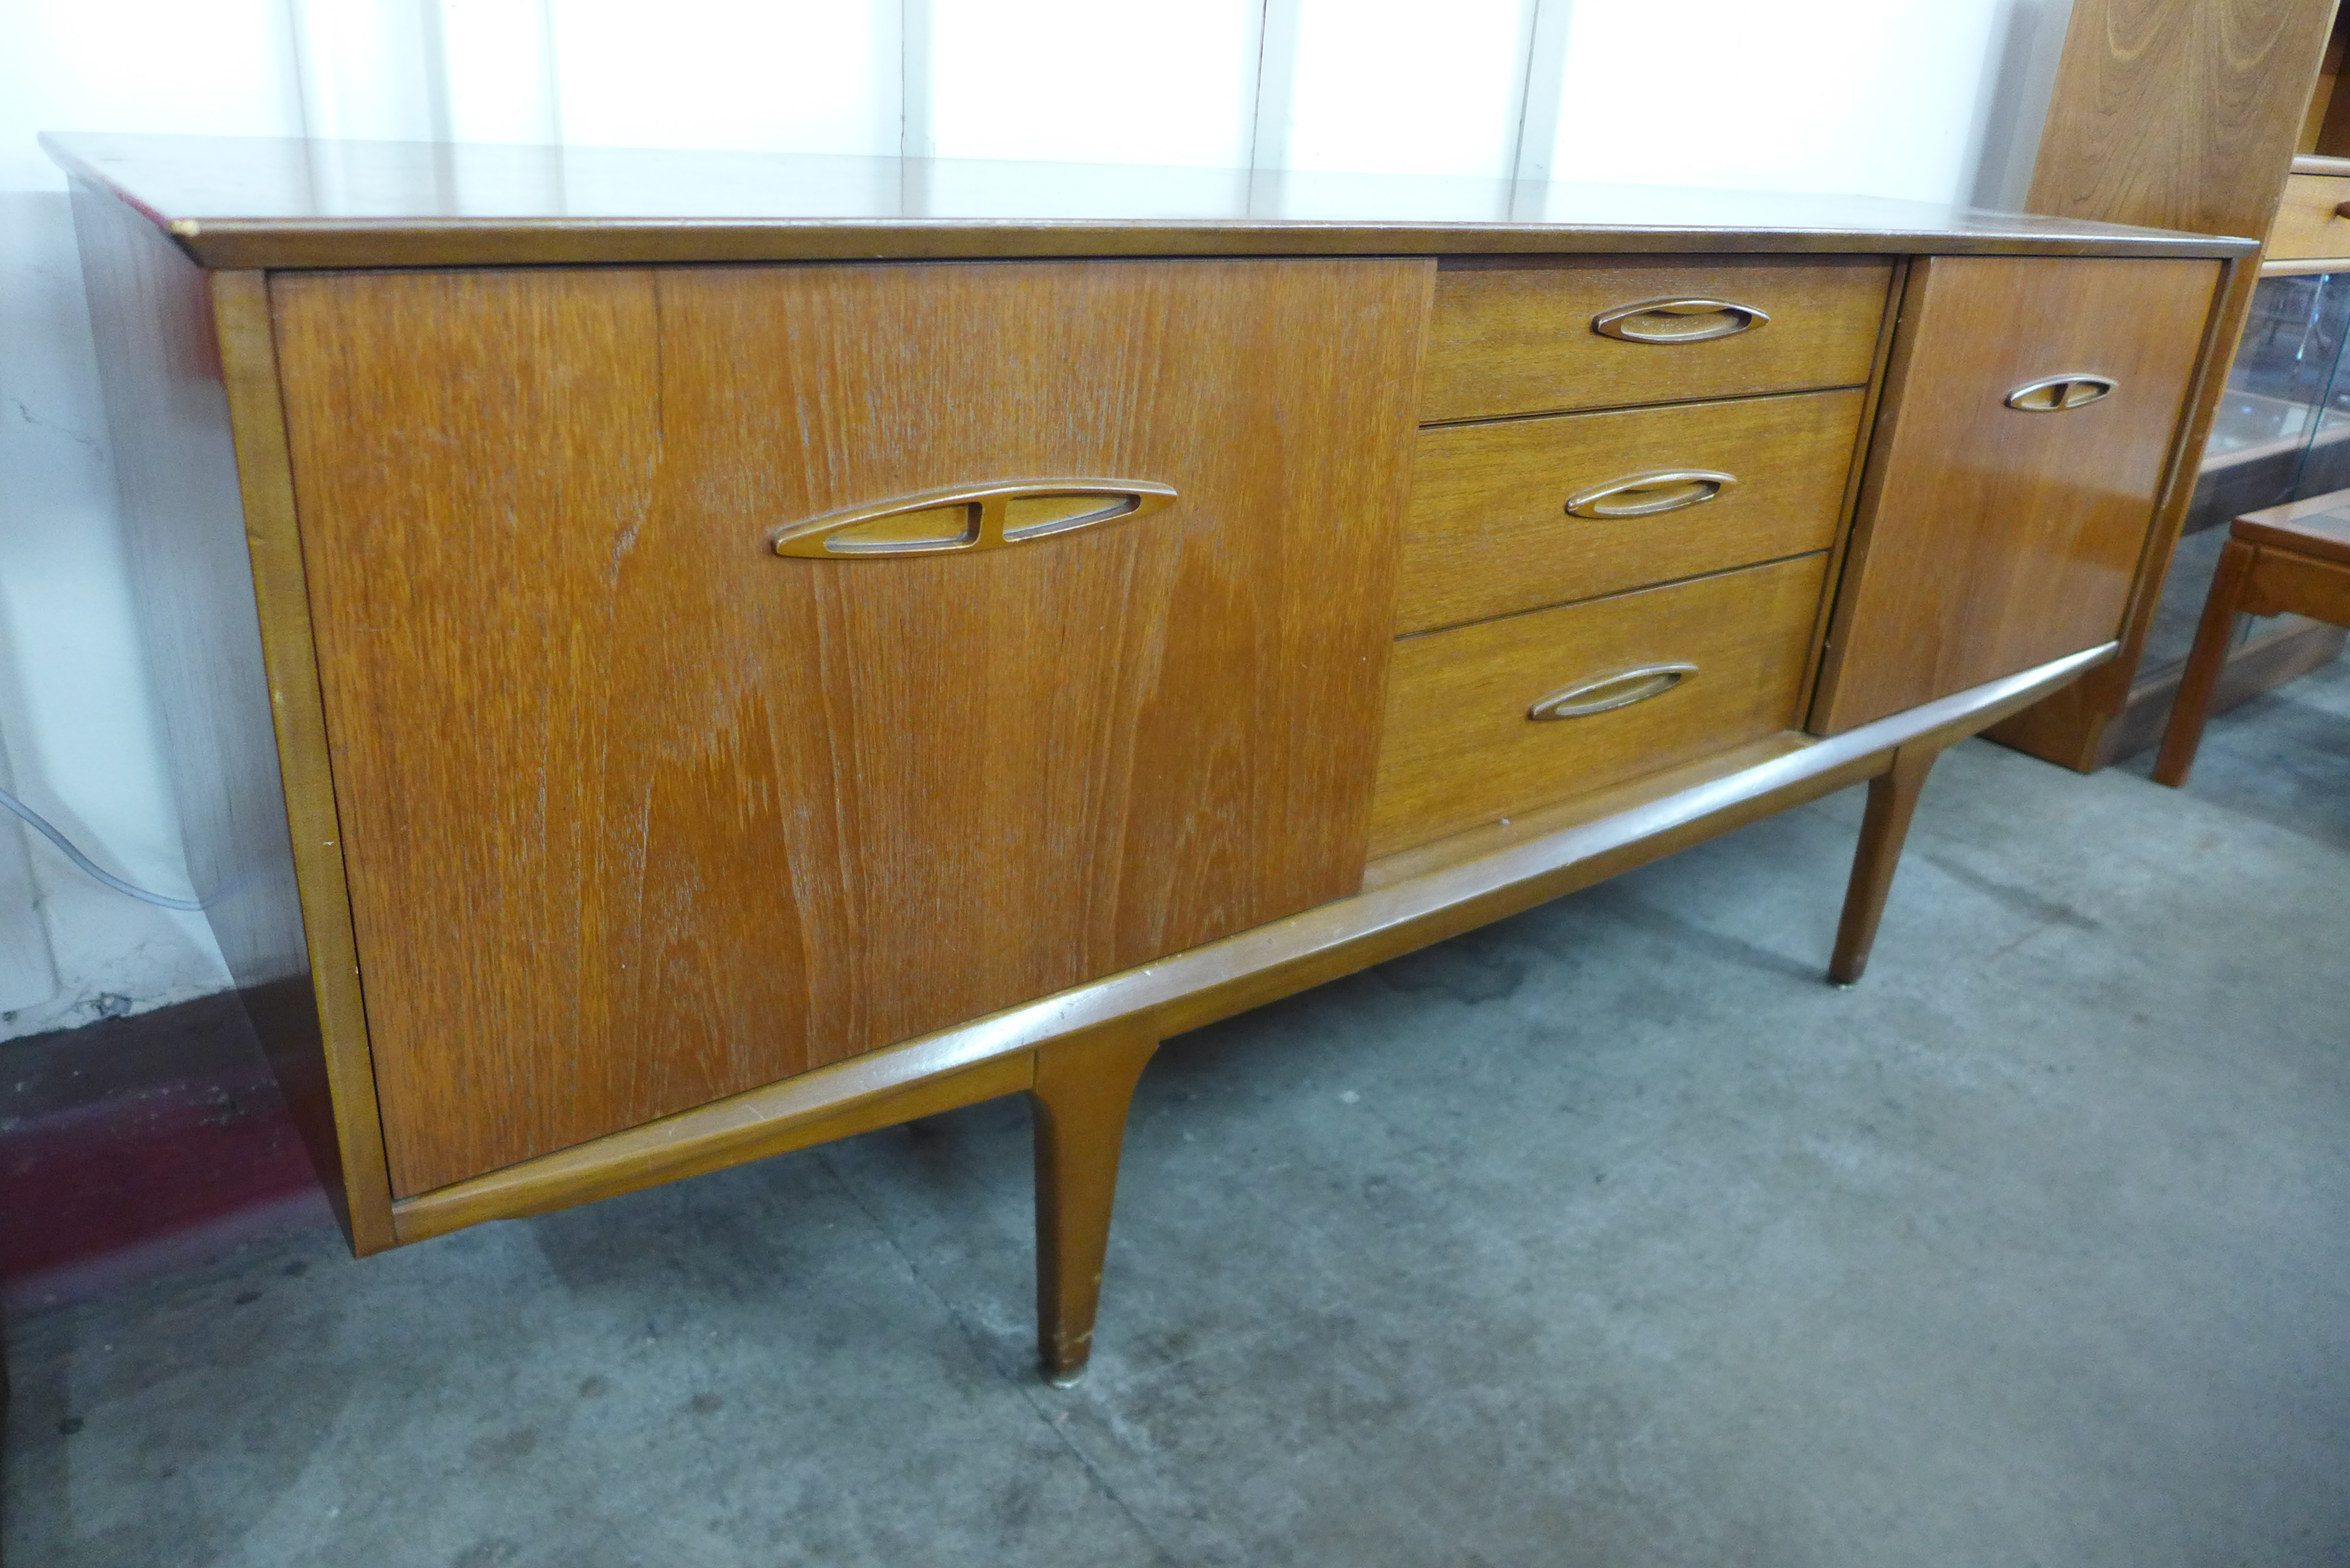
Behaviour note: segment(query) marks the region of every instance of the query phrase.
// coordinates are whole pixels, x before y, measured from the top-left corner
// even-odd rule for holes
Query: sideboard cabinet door
[[[1840,587],[1811,727],[1829,734],[2116,638],[2147,537],[2220,265],[2209,260],[1937,256],[1912,268],[1848,562]]]
[[[369,1028],[396,1193],[410,1195],[1051,992],[1357,890],[1361,877],[1431,264],[1295,259],[281,274],[271,285],[296,485]],[[993,488],[883,516],[893,502]]]

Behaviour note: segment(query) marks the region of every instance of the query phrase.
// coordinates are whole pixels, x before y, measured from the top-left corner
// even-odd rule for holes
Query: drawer
[[[1414,490],[1403,545],[1397,630],[1405,634],[1825,549],[1837,527],[1864,400],[1861,389],[1430,428],[1419,434]]]
[[[1448,262],[1438,274],[1423,391],[1422,420],[1429,422],[1865,384],[1869,377],[1892,268],[1884,258],[1577,257]],[[1643,312],[1630,308],[1651,303],[1679,307]]]
[[[1827,556],[1815,556],[1406,639],[1395,646],[1371,820],[1370,852],[1375,857],[1526,809],[1697,759],[1794,726]],[[1629,696],[1636,700],[1573,716],[1533,718],[1538,704],[1582,688],[1586,707]],[[1645,684],[1662,689],[1638,698],[1639,680],[1604,690],[1609,678],[1669,666],[1684,667],[1678,678],[1660,672]]]
[[[2271,260],[2350,257],[2350,219],[2337,215],[2337,206],[2350,199],[2350,176],[2297,174],[2290,176],[2268,236],[2264,257]]]

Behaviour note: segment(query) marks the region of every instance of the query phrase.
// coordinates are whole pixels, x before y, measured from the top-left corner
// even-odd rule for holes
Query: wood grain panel
[[[1380,260],[872,266],[302,276],[276,283],[295,460],[396,1189],[415,1193],[1055,991],[1352,891],[1359,878],[1430,264]],[[848,506],[985,480],[1089,475],[1165,482],[1181,499],[1150,518],[970,556],[834,562],[775,558],[772,531]]]
[[[1434,428],[1420,431],[1398,592],[1398,631],[1404,634],[1825,549],[1837,532],[1865,397],[1853,390]],[[1567,514],[1567,499],[1589,487],[1643,472],[1710,469],[1737,479],[1714,498],[1679,510],[1638,517],[1591,518]]]
[[[307,975],[243,992],[264,1041],[276,1040],[277,1075],[293,1105],[297,1083],[306,1101],[295,1114],[316,1148],[325,1136],[335,1139],[337,1164],[320,1158],[321,1170],[339,1169],[348,1231],[360,1256],[393,1244],[388,1169],[359,968],[294,495],[266,279],[257,272],[234,272],[210,277],[220,353],[230,401],[248,545],[277,742],[276,756],[309,965]]]
[[[2296,175],[2289,177],[2268,236],[2263,258],[2272,260],[2350,257],[2350,219],[2340,216],[2336,209],[2350,197],[2350,177]]]
[[[98,189],[77,182],[74,209],[129,548],[126,553],[192,883],[307,1147],[356,1250],[368,1253],[391,1244],[390,1206],[362,1031],[348,1027],[330,1043],[323,1033],[311,966],[316,956],[349,989],[330,940],[315,953],[307,939],[276,728],[317,712],[317,687],[305,630],[278,613],[299,605],[302,586],[286,510],[270,504],[286,473],[268,451],[279,420],[265,317],[243,308],[242,275],[207,277],[140,215]],[[315,827],[319,805],[328,826],[301,848],[332,857],[337,852],[322,752],[310,753],[317,765],[292,786]],[[301,768],[304,753],[289,749],[288,768]]]
[[[1370,828],[1374,857],[1471,826],[1744,744],[1794,725],[1825,566],[1825,556],[1813,556],[1406,639],[1397,644]],[[1528,708],[1548,694],[1586,678],[1664,661],[1693,662],[1698,670],[1661,695],[1604,713],[1563,720],[1532,721]]]
[[[1468,258],[1438,273],[1422,420],[1439,421],[1863,384],[1867,378],[1890,275],[1890,262],[1877,257],[1729,258],[1704,256]],[[1627,342],[1602,336],[1591,326],[1596,317],[1615,307],[1668,296],[1714,298],[1761,308],[1769,321],[1727,337],[1672,344]]]
[[[2124,616],[2116,657],[1991,729],[1986,737],[2081,772],[2092,772],[2128,753],[2116,749],[2146,724],[2158,729],[2167,708],[2153,713],[2153,704],[2167,703],[2167,684],[2160,677],[2140,681],[2137,670],[2187,511],[2197,489],[2198,467],[2210,433],[2261,271],[2249,260],[2221,262],[2221,272],[2183,414],[2172,444],[2169,462]]]
[[[2217,280],[2218,263],[2184,261],[1934,258],[1914,267],[1888,392],[1873,437],[1870,468],[1829,639],[1813,726],[1829,733],[2116,638],[2142,558]],[[2009,391],[2042,376],[2092,370],[2114,379],[2117,389],[2103,400],[2060,413],[2022,412],[2004,405]]]
[[[2031,212],[2199,233],[2256,237],[2266,234],[2294,151],[2301,120],[2324,51],[2334,0],[2075,0],[2025,205]]]

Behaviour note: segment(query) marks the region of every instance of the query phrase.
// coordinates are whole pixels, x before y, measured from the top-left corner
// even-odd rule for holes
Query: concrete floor
[[[2177,795],[2124,768],[2085,780],[1977,742],[1950,755],[1929,786],[1869,980],[1849,993],[1819,982],[1860,803],[1838,797],[1447,945],[1170,1044],[1139,1092],[1093,1376],[1065,1394],[1032,1376],[1026,1111],[1013,1101],[535,1221],[491,1226],[357,1264],[315,1232],[12,1326],[5,1544],[15,1564],[731,1565],[1517,1564],[2239,1565],[2350,1563],[2350,671],[2337,667],[2217,722],[2194,788]]]

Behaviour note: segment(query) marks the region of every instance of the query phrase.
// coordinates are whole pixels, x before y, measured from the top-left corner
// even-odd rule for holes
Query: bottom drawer
[[[1369,836],[1373,857],[1728,749],[1794,725],[1827,556],[1820,555],[1404,639],[1395,646]]]

